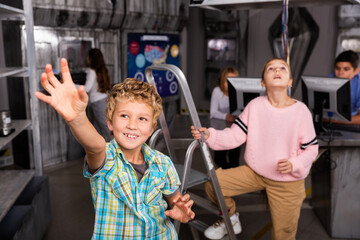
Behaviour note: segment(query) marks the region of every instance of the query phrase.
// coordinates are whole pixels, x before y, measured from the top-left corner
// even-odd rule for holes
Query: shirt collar
[[[154,150],[151,148],[145,143],[144,142],[141,149],[144,155],[145,162],[150,166],[154,161],[155,159],[155,150]],[[110,144],[115,150],[115,155],[120,157],[119,158],[124,162],[128,163],[127,159],[125,162],[125,158],[123,153],[119,145],[114,138],[114,139],[111,140]]]

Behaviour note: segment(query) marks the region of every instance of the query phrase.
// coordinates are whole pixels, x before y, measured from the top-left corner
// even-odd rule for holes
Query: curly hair
[[[111,86],[111,81],[105,63],[102,52],[98,49],[97,48],[94,48],[90,49],[87,56],[88,60],[89,67],[92,69],[96,72],[98,87],[98,91],[102,93],[105,93],[110,90]]]
[[[114,85],[110,93],[108,93],[106,114],[107,120],[112,121],[114,112],[116,107],[116,103],[120,102],[122,97],[126,97],[130,101],[141,101],[145,103],[150,106],[153,110],[153,127],[155,128],[157,124],[157,121],[161,113],[162,109],[162,100],[160,96],[157,92],[154,86],[146,82],[143,82],[135,78],[126,78],[123,82],[118,84]]]

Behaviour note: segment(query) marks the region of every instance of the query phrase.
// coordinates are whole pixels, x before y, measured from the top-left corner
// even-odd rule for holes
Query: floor
[[[94,212],[90,192],[89,181],[82,176],[82,159],[79,159],[54,166],[44,169],[44,175],[49,176],[50,184],[50,189],[51,209],[52,219],[45,236],[43,240],[72,239],[90,239],[92,234],[94,218]],[[269,213],[263,203],[263,199],[260,194],[254,193],[235,198],[238,203],[238,210],[240,213],[240,220],[242,224],[242,233],[236,236],[239,239],[271,239],[271,222]],[[298,240],[312,239],[323,240],[331,239],[315,215],[310,205],[311,199],[308,197],[305,201],[302,208],[297,235]],[[203,219],[209,224],[217,220],[217,217],[212,215],[201,209],[196,206],[194,208],[198,218]],[[187,225],[182,225],[179,234],[179,239],[193,239],[190,229]],[[191,190],[201,196],[202,190],[201,186]],[[200,239],[207,239],[200,233],[199,233]]]

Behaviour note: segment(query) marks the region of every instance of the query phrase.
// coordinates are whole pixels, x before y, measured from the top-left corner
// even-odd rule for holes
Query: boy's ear
[[[359,67],[357,67],[354,72],[355,74],[353,75],[357,75],[359,72]]]
[[[107,120],[107,125],[110,131],[113,131],[112,122],[109,120]]]

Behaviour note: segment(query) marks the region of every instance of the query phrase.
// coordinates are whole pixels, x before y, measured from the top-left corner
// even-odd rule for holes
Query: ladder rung
[[[193,193],[190,193],[191,197],[195,204],[205,209],[214,214],[219,215],[219,211],[220,212],[219,208],[210,201]]]
[[[188,223],[192,226],[198,230],[202,232],[203,232],[210,226],[205,223],[199,220],[196,219]]]
[[[190,170],[189,177],[187,184],[187,186],[185,186],[185,189],[188,189],[194,186],[202,184],[208,181],[209,181],[209,177],[206,174],[191,168]],[[185,181],[181,178],[183,178],[184,170],[184,166],[180,164],[174,164],[179,176],[182,183]]]

